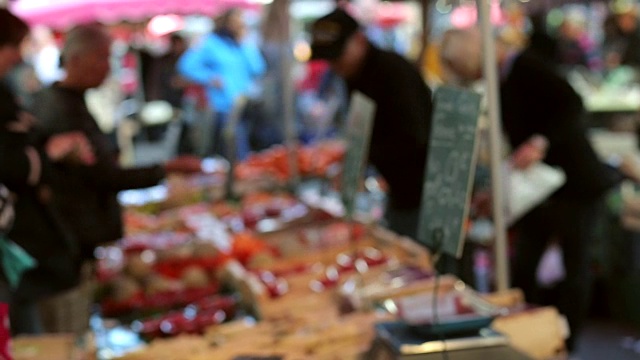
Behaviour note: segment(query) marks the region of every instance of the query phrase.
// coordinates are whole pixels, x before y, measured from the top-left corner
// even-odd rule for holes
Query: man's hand
[[[185,173],[189,174],[202,172],[202,161],[200,158],[193,156],[180,156],[172,160],[171,160],[164,165],[165,171],[168,173]]]
[[[46,145],[46,151],[47,155],[52,161],[57,162],[63,161],[81,165],[91,165],[95,164],[96,160],[93,148],[84,134],[79,131],[72,132],[55,135],[50,138]]]
[[[618,170],[625,176],[635,182],[640,184],[640,159],[637,155],[633,154],[628,154],[621,156],[617,156],[617,164],[609,164],[612,165],[617,166]]]
[[[35,117],[29,113],[23,111],[18,113],[16,121],[11,121],[6,124],[6,129],[11,132],[18,133],[25,133],[29,132],[36,122]]]
[[[524,170],[528,168],[532,165],[543,160],[545,158],[548,147],[548,140],[544,137],[540,135],[535,135],[515,150],[511,157],[511,162],[514,168]]]

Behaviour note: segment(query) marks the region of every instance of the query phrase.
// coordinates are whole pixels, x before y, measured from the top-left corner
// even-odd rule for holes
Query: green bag
[[[2,266],[2,269],[7,280],[11,288],[15,289],[17,287],[24,272],[34,268],[37,266],[37,261],[23,249],[12,241],[6,238],[4,234],[0,234],[0,250]]]

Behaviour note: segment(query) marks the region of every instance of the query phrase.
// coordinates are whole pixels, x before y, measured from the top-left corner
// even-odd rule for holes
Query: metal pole
[[[288,16],[284,20],[281,26],[283,26],[284,42],[282,49],[282,61],[283,97],[283,105],[285,142],[287,149],[290,176],[289,186],[293,192],[299,183],[299,175],[297,149],[297,135],[295,123],[295,109],[294,104],[295,94],[293,74],[294,61],[292,50],[291,21],[289,10],[290,0],[275,0],[282,2]]]
[[[235,170],[237,166],[238,159],[237,136],[237,126],[239,125],[249,99],[245,96],[240,96],[235,102],[232,111],[227,120],[227,124],[223,131],[223,136],[225,141],[227,156],[229,163],[229,172],[227,176],[226,189],[226,197],[229,199],[235,199],[236,195],[234,190],[235,182]]]
[[[502,156],[501,141],[502,137],[498,71],[494,38],[490,15],[490,0],[476,0],[483,41],[484,71],[487,98],[490,136],[492,192],[493,214],[495,226],[495,273],[496,287],[498,291],[506,290],[510,287],[506,226],[504,211],[502,163]]]

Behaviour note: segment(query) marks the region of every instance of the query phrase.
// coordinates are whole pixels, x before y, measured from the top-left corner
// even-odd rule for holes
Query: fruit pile
[[[212,216],[219,219],[233,232],[240,232],[248,230],[256,230],[261,231],[260,223],[265,223],[268,229],[274,227],[280,228],[292,223],[313,216],[318,216],[324,219],[326,215],[319,211],[312,213],[311,209],[293,196],[282,193],[276,194],[261,192],[256,192],[245,196],[238,205],[223,201],[211,203],[201,203],[182,206],[167,210],[151,213],[142,212],[137,208],[127,208],[124,213],[124,223],[127,236],[149,233],[169,232],[181,232],[192,233],[196,231],[203,215]]]
[[[281,182],[287,181],[291,177],[289,162],[288,151],[286,147],[280,145],[252,155],[245,161],[237,166],[235,170],[236,177],[241,180],[248,180],[268,177],[272,177]],[[345,148],[344,143],[337,141],[327,141],[305,147],[301,147],[296,150],[297,167],[301,176],[325,176],[332,166],[339,163],[344,158]]]
[[[226,223],[232,231],[257,230],[259,233],[263,230],[270,231],[287,226],[295,222],[311,215],[310,209],[305,205],[290,195],[282,194],[272,194],[260,192],[248,195],[241,201],[240,209],[234,212],[230,212],[220,217],[222,221]]]
[[[121,199],[125,207],[134,209],[141,213],[150,214],[156,214],[162,211],[203,202],[214,201],[218,201],[224,198],[225,192],[225,175],[217,174],[193,174],[189,175],[179,174],[169,174],[165,184],[147,189],[126,191]]]
[[[103,248],[103,257],[99,262],[99,278],[102,282],[102,310],[105,316],[116,316],[143,311],[159,311],[188,304],[204,296],[215,294],[220,289],[214,273],[228,257],[217,250],[213,245],[192,239],[181,243],[177,241],[169,245],[165,237],[165,242],[154,248],[136,242],[131,246]]]
[[[168,337],[183,334],[203,334],[206,329],[214,325],[220,324],[227,320],[234,318],[237,310],[238,302],[236,298],[231,296],[211,296],[198,299],[184,308],[158,316],[137,320],[131,324],[131,329],[138,333],[146,339],[151,340],[158,337]]]

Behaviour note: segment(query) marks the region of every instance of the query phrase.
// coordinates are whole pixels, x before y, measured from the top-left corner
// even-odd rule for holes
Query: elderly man
[[[122,169],[117,161],[117,149],[101,131],[86,106],[84,96],[86,90],[97,87],[103,83],[110,71],[109,65],[111,40],[109,36],[102,28],[95,26],[81,26],[71,30],[68,34],[62,52],[62,62],[67,75],[64,79],[39,93],[36,98],[34,113],[40,121],[39,132],[39,139],[44,142],[54,134],[75,130],[80,131],[88,138],[94,149],[96,161],[92,166],[61,165],[56,168],[64,175],[66,181],[55,189],[59,200],[57,204],[60,214],[79,240],[83,254],[87,258],[92,258],[94,246],[119,239],[122,235],[122,225],[120,209],[116,196],[118,191],[153,186],[165,177],[168,171],[199,171],[199,160],[192,158],[181,158],[165,164],[142,168]]]
[[[372,134],[369,158],[388,182],[390,201],[386,216],[390,228],[400,234],[416,238],[424,172],[427,154],[432,108],[431,92],[421,77],[417,69],[406,60],[395,53],[380,50],[369,42],[360,25],[342,9],[338,9],[314,22],[312,30],[312,58],[328,60],[333,70],[346,81],[350,91],[358,90],[374,100],[377,106]]]
[[[97,87],[103,83],[110,71],[109,65],[111,40],[109,36],[102,28],[95,26],[78,26],[67,34],[61,57],[66,74],[66,78],[39,92],[34,100],[36,105],[33,112],[40,121],[36,137],[43,144],[57,134],[73,131],[81,132],[93,146],[94,160],[92,164],[82,165],[66,162],[57,164],[52,169],[62,181],[57,182],[51,190],[55,193],[54,206],[59,218],[77,241],[83,259],[92,259],[95,246],[122,238],[121,210],[117,200],[117,191],[154,186],[170,171],[200,171],[200,161],[193,158],[181,158],[162,165],[143,168],[122,169],[117,162],[117,149],[100,129],[87,108],[84,96],[86,90]],[[69,324],[55,324],[56,330],[75,332],[83,331],[83,328],[68,328]],[[54,307],[68,307],[63,297],[49,304]],[[73,309],[80,316],[88,316],[88,302],[87,308]],[[88,326],[88,317],[84,317],[86,321],[83,327]],[[77,288],[75,292],[81,292],[83,288]]]
[[[4,289],[5,294],[0,296],[6,298],[10,294],[11,331],[15,334],[42,332],[37,302],[45,298],[71,288],[77,285],[78,264],[76,247],[71,234],[61,223],[53,206],[55,195],[51,190],[59,180],[50,170],[60,162],[72,162],[89,165],[93,162],[93,153],[87,139],[79,132],[65,132],[51,137],[46,143],[38,144],[33,141],[33,126],[37,119],[24,110],[18,96],[12,92],[6,81],[0,80],[0,182],[7,187],[4,191],[0,185],[0,242],[5,242],[7,238],[19,245],[37,261],[37,265],[18,277],[15,264],[8,261],[2,263],[0,270],[0,294],[6,279],[11,289]],[[29,31],[27,24],[6,9],[0,9],[0,78],[4,78],[21,61],[20,45],[27,36]],[[15,197],[15,221],[10,221],[13,213],[7,205],[11,205],[7,198],[7,188]]]
[[[543,302],[540,289],[536,283],[536,270],[541,257],[551,238],[558,238],[563,249],[566,278],[557,285],[558,297],[554,303],[568,318],[572,333],[568,343],[569,350],[574,348],[575,340],[588,307],[590,292],[589,248],[595,233],[603,195],[617,182],[617,175],[600,162],[587,138],[585,126],[583,122],[585,113],[581,99],[571,86],[546,63],[530,51],[517,52],[510,50],[505,44],[497,43],[497,56],[501,77],[501,99],[503,127],[512,148],[516,149],[536,136],[541,135],[548,139],[548,150],[544,159],[547,164],[562,168],[567,176],[566,184],[541,205],[523,218],[517,225],[519,233],[514,264],[514,285],[523,289],[529,302]],[[470,83],[482,78],[481,54],[482,42],[478,29],[452,30],[444,34],[441,52],[443,63],[460,83]],[[519,167],[527,167],[531,162],[524,162]]]

